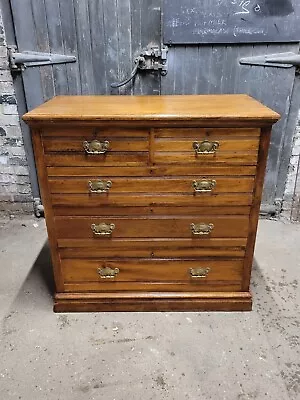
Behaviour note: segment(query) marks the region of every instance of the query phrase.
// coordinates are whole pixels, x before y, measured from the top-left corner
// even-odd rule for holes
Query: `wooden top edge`
[[[179,95],[155,96],[57,96],[24,115],[23,120],[30,124],[60,123],[75,122],[107,122],[164,121],[171,121],[175,122],[186,121],[200,122],[207,121],[224,121],[228,122],[241,121],[249,122],[258,121],[272,124],[279,119],[280,115],[249,96],[229,94],[230,95]]]

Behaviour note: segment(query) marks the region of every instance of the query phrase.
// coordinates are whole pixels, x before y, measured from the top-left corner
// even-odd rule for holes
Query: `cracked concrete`
[[[0,365],[0,399],[82,400],[87,399],[123,400],[127,398],[141,400],[156,399],[247,400],[251,399],[300,400],[300,351],[299,347],[300,321],[299,305],[300,253],[299,247],[300,225],[264,220],[260,221],[253,276],[254,310],[249,313],[118,313],[53,314],[51,294],[53,286],[44,221],[30,218],[3,221],[0,225],[0,316],[1,320]]]

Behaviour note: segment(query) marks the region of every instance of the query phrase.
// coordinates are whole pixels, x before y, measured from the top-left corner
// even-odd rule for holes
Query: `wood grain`
[[[45,211],[57,291],[54,311],[132,311],[179,310],[187,311],[212,310],[251,310],[252,303],[249,287],[260,201],[272,123],[278,120],[279,115],[246,95],[232,95],[190,96],[59,96],[25,115],[24,119],[34,128],[33,137]],[[86,155],[83,148],[83,141],[109,140],[110,148],[105,155]],[[194,154],[193,141],[218,140],[219,146],[215,154]],[[217,184],[211,193],[194,193],[193,180],[213,179]],[[112,180],[112,186],[107,193],[89,193],[89,180]],[[103,238],[93,234],[91,224],[115,223],[112,234]],[[215,226],[208,236],[195,236],[191,230],[191,223],[211,223]],[[97,268],[119,268],[119,274],[113,279],[100,279]],[[192,279],[189,268],[206,268],[210,268],[206,277]],[[182,85],[177,76],[175,85]],[[81,10],[86,11],[85,1]],[[186,49],[177,49],[178,54]]]
[[[180,215],[205,215],[213,212],[214,215],[249,215],[250,211],[250,206],[217,206],[213,208],[209,206],[194,207],[190,206],[167,206],[163,207],[159,206],[153,206],[149,207],[145,206],[131,206],[127,207],[123,205],[119,207],[109,206],[101,206],[91,207],[90,205],[87,207],[53,206],[53,213],[58,216],[80,216],[89,215],[96,216],[94,215],[111,216],[137,216],[141,215],[145,216],[150,215]]]
[[[244,264],[243,288],[245,291],[249,290],[253,259],[255,244],[259,215],[262,193],[264,181],[264,177],[266,166],[271,134],[271,128],[267,129],[264,129],[262,133],[259,150],[259,157],[257,166],[257,170],[255,182],[255,187],[253,195],[253,201],[251,209],[250,216],[249,232],[245,257]]]
[[[254,176],[256,173],[256,166],[236,165],[210,165],[208,166],[204,164],[200,165],[172,165],[133,166],[129,167],[125,166],[120,167],[114,166],[101,166],[101,172],[98,167],[87,167],[83,168],[75,165],[71,167],[48,167],[47,172],[49,177],[62,176],[70,176],[74,177],[79,176],[83,176],[87,177],[100,175],[103,176],[135,177],[156,176],[198,176],[202,177],[211,176]]]
[[[88,238],[100,241],[104,240],[108,241],[112,238],[192,238],[196,241],[200,241],[208,237],[215,238],[219,237],[223,238],[234,237],[238,238],[247,237],[248,234],[249,216],[228,216],[200,215],[192,217],[161,217],[157,218],[153,217],[137,217],[133,218],[123,217],[107,217],[97,216],[88,218],[84,217],[55,217],[56,232],[58,238]],[[99,223],[115,224],[115,228],[110,236],[97,236],[92,233],[91,224],[101,224]],[[192,234],[190,226],[193,223],[197,224],[200,223],[208,224],[212,223],[214,227],[210,234],[201,236]]]
[[[136,292],[110,293],[112,292],[94,293],[58,293],[55,297],[54,312],[61,312],[108,311],[204,311],[250,311],[252,308],[252,300],[251,295],[247,292],[234,292],[229,290],[228,292],[224,291],[206,293],[202,292],[184,292],[171,292],[167,293],[159,292],[144,292],[140,293]]]
[[[254,178],[250,177],[219,177],[215,179],[216,185],[211,192],[195,193],[193,186],[194,180],[199,181],[207,177],[191,176],[184,176],[180,178],[163,177],[163,178],[117,178],[109,176],[105,177],[101,176],[91,176],[88,178],[65,178],[57,179],[49,178],[49,184],[51,193],[90,193],[89,186],[89,181],[110,180],[112,184],[107,193],[95,193],[99,196],[109,196],[114,193],[183,193],[206,197],[208,202],[212,194],[219,193],[251,193],[253,190]],[[214,179],[214,176],[209,179]]]
[[[126,98],[114,96],[88,96],[84,97],[72,96],[58,96],[36,108],[23,116],[25,121],[30,122],[68,121],[109,121],[113,120],[124,121],[135,121],[140,120],[149,122],[154,120],[165,121],[183,121],[188,124],[191,121],[205,121],[206,125],[213,121],[224,123],[224,121],[235,123],[240,119],[250,124],[252,121],[270,124],[277,121],[279,117],[277,113],[264,106],[252,98],[246,95],[225,95],[197,96],[189,95],[187,96],[130,96]]]
[[[169,194],[153,195],[128,194],[128,195],[123,194],[119,195],[113,193],[109,196],[104,196],[84,194],[52,194],[51,198],[52,200],[53,206],[86,207],[91,207],[93,208],[102,206],[121,207],[127,206],[132,207],[134,206],[139,207],[152,206],[150,207],[163,206],[179,206],[192,207],[209,206],[213,207],[220,206],[250,206],[252,202],[252,193],[237,193],[211,194],[208,201],[208,197],[200,196],[196,196],[193,194],[167,195]]]
[[[136,244],[142,245],[140,243],[126,240],[126,242],[122,247],[120,243],[110,242],[107,246],[79,247],[65,247],[60,250],[60,258],[101,258],[118,257],[121,255],[126,258],[134,258],[138,257],[149,258],[153,257],[160,258],[176,258],[180,257],[185,258],[205,257],[224,258],[243,258],[245,255],[245,247],[231,247],[227,248],[219,247],[203,247],[192,245],[178,246],[173,241],[167,246],[161,247],[159,243],[155,246],[152,241],[142,243],[145,246],[136,246]],[[66,239],[58,240],[59,245],[62,241],[66,243]],[[75,240],[70,243],[75,246],[77,244]],[[86,241],[86,246],[91,246],[90,242]],[[82,245],[83,240],[79,241]],[[135,246],[132,246],[133,242]]]
[[[53,216],[53,210],[49,191],[46,168],[44,161],[43,148],[40,132],[39,130],[35,130],[32,135],[34,152],[35,156],[35,160],[37,165],[38,177],[41,190],[41,194],[44,207],[48,237],[49,242],[54,274],[55,286],[57,291],[63,291],[64,289],[63,276],[62,278],[60,259],[59,255],[57,251],[57,241],[55,224]]]
[[[115,285],[115,289],[118,290],[117,286],[118,282],[177,282],[186,283],[195,287],[208,283],[212,283],[218,281],[240,282],[242,277],[243,264],[243,260],[178,260],[174,259],[129,259],[109,259],[105,260],[75,259],[63,259],[62,264],[63,274],[65,283],[80,282],[97,282],[99,286],[106,290],[105,287]],[[107,279],[102,279],[97,272],[98,268],[108,268],[119,268],[119,273],[115,278]],[[190,274],[190,268],[207,268],[211,268],[205,278],[192,278]]]

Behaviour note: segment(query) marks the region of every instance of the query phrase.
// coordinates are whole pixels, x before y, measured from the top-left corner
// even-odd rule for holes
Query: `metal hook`
[[[141,68],[141,67],[145,61],[145,58],[142,56],[140,56],[135,59],[135,65],[129,77],[126,79],[120,82],[117,82],[111,83],[111,87],[114,88],[118,88],[125,85],[133,79],[137,73],[139,68]]]

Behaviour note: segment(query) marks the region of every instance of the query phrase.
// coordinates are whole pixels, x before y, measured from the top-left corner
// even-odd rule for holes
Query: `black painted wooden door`
[[[133,82],[120,89],[111,89],[110,83],[124,79],[130,74],[135,56],[150,43],[161,44],[161,0],[10,0],[18,50],[42,51],[77,56],[77,63],[29,68],[23,72],[23,78],[27,107],[31,109],[55,95],[64,94],[103,94],[122,95],[167,94],[248,93],[280,113],[283,119],[274,128],[268,163],[263,202],[267,205],[273,205],[275,200],[283,197],[293,134],[295,128],[300,94],[298,77],[295,80],[295,68],[285,69],[280,68],[239,65],[239,59],[246,56],[277,53],[291,51],[299,53],[299,43],[289,44],[209,45],[170,46],[168,57],[168,74],[163,78],[157,73],[140,73]]]

